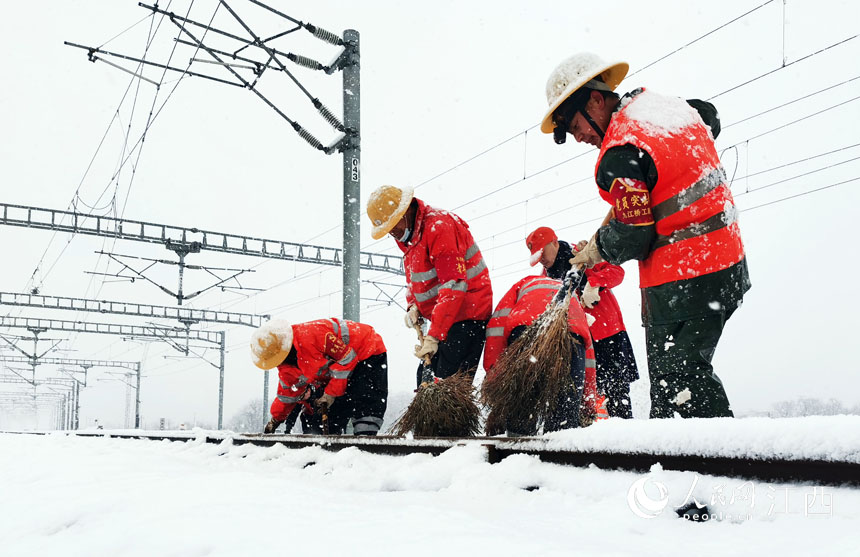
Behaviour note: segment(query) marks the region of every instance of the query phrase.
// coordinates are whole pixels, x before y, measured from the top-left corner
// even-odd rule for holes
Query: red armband
[[[341,339],[331,332],[325,334],[324,347],[324,353],[328,356],[337,361],[343,359],[347,354],[349,350],[348,345]]]
[[[650,194],[644,182],[630,178],[615,178],[609,191],[615,206],[615,219],[624,224],[641,226],[655,224],[650,205]]]

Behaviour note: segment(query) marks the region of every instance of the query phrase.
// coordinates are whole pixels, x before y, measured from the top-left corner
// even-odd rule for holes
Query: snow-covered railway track
[[[775,455],[733,456],[706,454],[655,452],[629,452],[598,450],[571,450],[548,438],[519,438],[479,437],[458,439],[452,438],[407,438],[387,436],[374,437],[242,434],[213,432],[174,432],[166,433],[124,431],[113,432],[81,432],[68,434],[84,437],[104,437],[161,441],[200,441],[217,444],[228,442],[261,446],[273,446],[278,444],[297,449],[316,445],[333,452],[352,447],[369,453],[399,456],[415,453],[438,455],[456,446],[470,444],[479,444],[486,450],[488,463],[494,464],[511,455],[530,455],[549,463],[582,467],[595,466],[601,469],[646,472],[657,463],[665,470],[688,471],[711,475],[732,477],[771,482],[797,482],[807,484],[839,486],[860,486],[860,463],[852,460],[836,459],[793,458]]]

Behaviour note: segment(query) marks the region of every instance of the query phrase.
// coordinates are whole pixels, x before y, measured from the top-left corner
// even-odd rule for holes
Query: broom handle
[[[611,207],[598,228],[605,226],[614,218],[614,207]],[[583,284],[583,279],[585,276],[585,270],[584,266],[579,266],[578,270],[580,274],[580,278],[577,285],[574,289],[580,288]]]
[[[320,407],[321,415],[322,429],[324,435],[329,435],[328,410],[328,404],[323,403]]]
[[[614,218],[614,208],[615,207],[611,208],[602,222],[599,228],[606,226],[609,222],[611,220]]]
[[[432,370],[430,367],[431,361],[431,357],[425,354],[422,359],[423,363],[422,376],[422,383],[429,383],[433,381],[433,375]],[[413,325],[417,333],[419,344],[423,344],[424,336],[422,328],[421,328],[420,320]]]

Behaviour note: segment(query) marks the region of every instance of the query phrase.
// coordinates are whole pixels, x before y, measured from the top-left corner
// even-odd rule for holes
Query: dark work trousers
[[[387,406],[388,390],[388,378],[387,351],[360,361],[350,375],[344,395],[336,398],[328,412],[329,435],[343,435],[346,431],[349,420],[352,419],[354,435],[376,435],[381,427]],[[321,414],[317,409],[313,414],[301,413],[302,429],[305,434],[323,434]],[[323,391],[319,389],[318,396],[322,395]]]
[[[682,418],[734,417],[723,384],[713,370],[711,362],[725,323],[732,314],[731,311],[664,325],[646,327],[647,354],[650,380],[651,418],[672,418],[676,411]]]
[[[609,416],[629,419],[633,417],[630,396],[630,383],[636,380],[639,376],[632,345],[626,331],[621,331],[602,340],[593,340],[596,362],[596,376],[597,388],[600,393],[607,397],[606,408]]]
[[[571,382],[566,389],[559,393],[555,410],[548,418],[544,424],[544,433],[566,429],[576,428],[580,426],[580,407],[583,395],[585,375],[585,346],[580,342],[574,342],[572,347],[570,377]],[[510,435],[532,435],[537,433],[537,423],[528,424],[507,424],[507,429]],[[514,328],[508,338],[508,347],[526,330],[526,325],[521,325]]]
[[[430,366],[435,377],[442,379],[447,378],[462,370],[474,377],[485,344],[487,320],[465,320],[453,324],[448,332],[447,338],[439,343],[438,350],[432,358]],[[417,374],[417,386],[421,385],[424,363],[418,365]]]
[[[293,409],[288,416],[285,421],[285,433],[289,434],[290,433],[299,417],[300,414],[304,407],[300,404],[296,404]]]

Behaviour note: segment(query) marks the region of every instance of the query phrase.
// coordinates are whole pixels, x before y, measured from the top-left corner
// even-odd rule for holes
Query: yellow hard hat
[[[603,82],[609,90],[614,91],[628,73],[629,65],[625,62],[618,62],[608,63],[596,55],[588,52],[583,52],[574,55],[564,60],[555,68],[548,78],[546,86],[546,96],[549,107],[541,123],[541,131],[548,134],[553,132],[555,125],[552,118],[553,114],[565,100],[596,77],[600,76]]]
[[[400,220],[407,211],[413,198],[413,191],[412,187],[399,188],[388,185],[383,185],[370,194],[367,205],[367,214],[373,226],[371,233],[372,239],[377,240],[385,236]]]
[[[253,335],[250,344],[253,362],[259,369],[266,370],[274,368],[283,362],[291,350],[293,338],[293,332],[291,324],[285,320],[271,320],[257,329]]]

